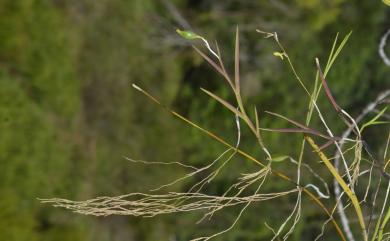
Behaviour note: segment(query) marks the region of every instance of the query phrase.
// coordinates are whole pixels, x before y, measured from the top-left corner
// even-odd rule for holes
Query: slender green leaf
[[[331,66],[330,65],[330,61],[332,60],[336,46],[339,34],[340,33],[337,33],[331,49],[326,65],[324,72],[325,76]]]
[[[363,125],[360,130],[361,133],[366,127],[373,125],[383,124],[387,124],[389,122],[381,121],[376,121],[386,112],[387,108],[386,106],[384,109],[383,109],[375,116],[369,121],[364,124]]]
[[[386,215],[383,220],[382,225],[381,223],[381,228],[379,229],[378,240],[380,241],[382,240],[384,235],[383,233],[385,229],[386,224],[387,224],[390,219],[390,207],[389,207]],[[389,4],[390,6],[390,2],[389,0]]]
[[[329,68],[327,69],[328,71],[333,64],[339,54],[347,42],[352,33],[352,31],[348,33],[344,38],[337,49],[335,53],[332,57],[332,58],[329,63]],[[327,72],[326,70],[324,74],[326,77]]]
[[[241,112],[240,112],[233,106],[232,105],[221,98],[214,94],[209,91],[202,88],[200,89],[203,91],[211,97],[213,98],[223,105],[235,114],[242,118],[242,116]]]
[[[215,42],[215,45],[217,50],[217,54],[219,57],[218,59],[221,71],[222,71],[222,75],[224,76],[228,83],[234,91],[235,89],[235,87],[230,78],[228,75],[223,62],[222,59],[221,52],[220,50],[217,42]]]
[[[333,141],[337,141],[341,139],[340,137],[333,137],[327,136],[321,133],[320,132],[310,128],[303,128],[305,129],[299,128],[275,128],[260,128],[261,130],[273,132],[288,133],[305,133],[310,134],[321,137],[328,140]]]
[[[237,25],[236,32],[235,50],[235,87],[238,94],[240,91],[240,64],[239,55],[240,51],[239,44],[239,29]]]
[[[256,106],[254,108],[255,115],[255,119],[256,131],[257,135],[259,135],[259,127],[260,129],[259,124],[258,112]]]
[[[287,121],[293,124],[294,125],[299,127],[303,129],[309,129],[308,127],[300,123],[295,121],[280,114],[268,111],[264,111],[267,113],[274,116],[278,117]]]
[[[340,186],[344,191],[351,201],[353,206],[354,206],[358,219],[361,230],[363,230],[363,235],[364,235],[363,239],[366,241],[368,240],[366,227],[362,210],[358,199],[355,194],[350,188],[349,186],[340,175],[338,171],[333,165],[330,160],[319,148],[314,141],[310,137],[306,136],[305,137],[306,141],[311,145],[314,150],[318,155]]]
[[[216,70],[230,83],[230,79],[228,75],[226,73],[221,67],[217,65],[217,63],[212,60],[205,54],[200,50],[194,46],[193,47],[198,54],[202,56],[212,67]]]
[[[321,69],[318,58],[316,58],[316,63],[319,75],[321,80],[322,80],[322,84],[325,90],[326,95],[328,99],[329,100],[336,111],[339,112],[341,111],[341,107],[338,105],[333,96],[328,85],[324,75]]]

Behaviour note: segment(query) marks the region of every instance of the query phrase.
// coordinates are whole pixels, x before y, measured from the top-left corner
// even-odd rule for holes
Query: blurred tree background
[[[238,212],[234,209],[216,215],[213,220],[195,224],[202,215],[196,213],[164,216],[148,219],[129,217],[87,217],[40,204],[37,198],[60,197],[81,200],[102,195],[115,195],[148,190],[184,175],[186,170],[168,166],[159,168],[131,163],[122,157],[127,156],[148,161],[179,161],[193,165],[204,165],[224,151],[222,146],[195,130],[178,121],[132,89],[130,83],[136,83],[159,97],[165,103],[194,121],[214,131],[234,144],[236,136],[234,116],[201,92],[198,87],[204,87],[228,99],[233,97],[221,77],[174,32],[176,28],[191,29],[212,41],[217,39],[227,66],[233,66],[234,33],[236,25],[240,26],[243,96],[250,105],[256,104],[261,111],[271,110],[303,122],[308,100],[285,64],[271,53],[278,49],[274,42],[255,32],[256,27],[268,31],[276,31],[306,84],[312,87],[316,73],[314,58],[318,56],[324,65],[337,32],[343,36],[353,29],[353,34],[329,75],[329,84],[338,102],[354,116],[383,89],[390,87],[389,77],[390,69],[383,64],[377,53],[380,37],[390,26],[390,8],[378,1],[360,0],[297,0],[289,1],[275,0],[257,1],[152,0],[0,0],[0,239],[9,241],[38,240],[72,241],[83,240],[105,241],[138,240],[187,240],[198,235],[217,231],[227,227]],[[220,240],[268,240],[273,235],[264,225],[265,221],[274,225],[279,223],[285,213],[293,207],[294,201],[286,198],[276,202],[268,202],[253,206],[232,231],[223,236]],[[320,225],[326,218],[319,209],[304,199],[303,216],[291,240],[312,240],[320,231]],[[264,139],[273,152],[296,156],[301,135],[272,134],[266,133]],[[233,179],[255,166],[237,157],[220,175],[209,192],[221,194]],[[382,126],[368,131],[367,139],[377,152],[383,151],[386,136]],[[278,128],[286,126],[284,121],[262,114],[261,127]],[[243,149],[264,158],[251,137],[246,137],[244,129]],[[320,101],[329,119],[337,116],[322,96]],[[335,235],[330,225],[326,230],[327,240],[335,240]],[[191,181],[176,185],[172,190],[184,191]],[[333,129],[339,134],[346,127],[341,123],[334,123]],[[269,188],[281,189],[286,184],[275,180]],[[293,176],[292,169],[281,165],[280,169]]]

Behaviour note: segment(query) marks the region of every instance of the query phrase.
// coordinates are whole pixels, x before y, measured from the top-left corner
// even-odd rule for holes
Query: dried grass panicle
[[[157,215],[182,212],[199,211],[201,210],[208,211],[222,207],[227,207],[234,206],[251,202],[259,202],[269,200],[290,194],[298,191],[294,189],[289,191],[273,193],[249,195],[240,197],[214,196],[201,193],[178,193],[172,192],[160,195],[156,194],[136,193],[112,197],[100,197],[93,199],[81,201],[74,201],[56,198],[52,199],[39,199],[43,203],[49,203],[56,207],[62,207],[81,214],[97,216],[124,215],[148,217],[152,217]]]

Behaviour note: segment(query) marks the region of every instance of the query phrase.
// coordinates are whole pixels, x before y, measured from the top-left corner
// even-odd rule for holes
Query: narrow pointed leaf
[[[305,137],[305,138],[314,150],[318,155],[330,172],[344,191],[351,201],[355,209],[357,215],[361,230],[363,230],[364,236],[364,240],[368,240],[367,235],[367,231],[366,227],[362,210],[358,199],[355,194],[350,188],[349,186],[340,175],[336,168],[333,165],[329,159],[319,148],[314,141],[310,137],[306,136]]]
[[[285,120],[291,123],[300,128],[301,132],[309,133],[329,140],[337,140],[340,138],[336,137],[330,137],[326,135],[325,135],[320,132],[302,124],[286,117],[282,115],[272,112],[268,111],[264,111],[267,113],[276,116]],[[282,130],[290,130],[290,132],[299,132],[297,131],[292,131],[298,129],[290,129],[286,128],[288,129],[279,129]]]
[[[291,133],[311,133],[308,130],[296,128],[260,128],[261,130],[266,131],[274,132]]]
[[[221,53],[219,47],[218,43],[216,41],[215,46],[216,44],[217,53],[219,57],[218,59],[220,66],[221,69],[223,73],[223,75],[233,90],[235,90],[235,87],[230,78],[228,75],[223,62],[222,59]]]
[[[381,124],[385,124],[389,122],[381,121],[377,121],[386,111],[388,107],[386,107],[383,109],[375,116],[369,121],[367,122],[361,127],[360,132],[361,132],[367,127],[373,125]]]
[[[387,167],[388,166],[390,162],[390,158],[389,158],[386,163],[384,167],[384,171],[386,171]]]
[[[238,94],[240,91],[240,62],[239,55],[240,51],[239,44],[239,29],[237,25],[236,32],[235,49],[235,87]]]
[[[299,123],[284,116],[277,113],[272,112],[268,111],[264,111],[267,113],[272,115],[283,119],[303,129],[310,129],[304,125]]]
[[[261,130],[273,132],[290,133],[303,133],[310,134],[321,137],[328,140],[333,141],[337,141],[341,139],[342,138],[336,137],[331,137],[323,134],[315,130],[309,128],[309,129],[291,128],[261,128]]]
[[[240,117],[242,117],[241,111],[240,113],[236,108],[226,101],[214,94],[209,91],[202,88],[200,89],[203,91],[211,97],[218,101],[220,103],[231,111],[235,114],[239,116]]]
[[[328,59],[325,69],[324,73],[325,77],[327,73],[328,72],[330,67],[331,67],[330,62],[332,61],[333,57],[337,42],[339,34],[340,33],[337,33],[331,49]]]
[[[255,117],[255,122],[256,128],[256,132],[259,136],[259,123],[258,112],[256,106],[254,107]]]
[[[326,81],[320,66],[318,58],[316,58],[316,62],[317,68],[319,72],[319,75],[322,81],[322,84],[324,88],[326,95],[328,99],[336,111],[339,112],[341,111],[341,109],[333,97],[329,88]]]
[[[347,42],[352,33],[352,31],[348,33],[344,38],[337,49],[332,57],[331,61],[330,61],[328,66],[327,67],[329,68],[326,68],[324,75],[327,75],[327,73],[332,65]]]
[[[370,119],[370,122],[374,122],[378,120],[386,111],[388,107],[386,107],[380,111],[371,121]]]
[[[229,81],[230,81],[229,77],[227,76],[226,71],[225,73],[221,67],[220,67],[212,60],[205,54],[200,50],[194,46],[193,47],[198,53],[200,55],[216,70]]]
[[[320,152],[321,151],[328,147],[329,146],[335,142],[332,140],[330,140],[326,142],[326,143],[319,147]]]
[[[388,121],[376,121],[371,124],[375,125],[384,124],[389,124],[390,122]]]

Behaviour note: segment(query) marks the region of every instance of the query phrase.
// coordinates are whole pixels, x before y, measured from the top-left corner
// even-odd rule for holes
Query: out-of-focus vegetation
[[[200,216],[193,214],[161,217],[149,220],[122,217],[90,218],[41,205],[37,199],[56,196],[74,199],[86,199],[101,195],[114,195],[151,189],[183,175],[186,171],[171,167],[156,168],[127,162],[123,156],[152,161],[179,161],[198,166],[215,158],[223,147],[175,119],[131,90],[131,83],[135,82],[159,96],[163,102],[234,143],[236,136],[234,117],[199,91],[199,87],[205,87],[228,99],[232,97],[220,78],[175,32],[176,27],[186,28],[188,24],[210,40],[217,39],[228,67],[233,65],[233,34],[237,23],[241,30],[242,87],[245,101],[256,105],[262,110],[273,110],[303,122],[307,100],[286,66],[272,53],[276,46],[255,32],[256,28],[278,32],[305,83],[311,87],[315,77],[314,56],[325,61],[336,33],[346,34],[353,29],[353,34],[329,75],[329,83],[339,103],[354,115],[381,90],[389,87],[389,68],[382,63],[377,53],[379,38],[390,24],[389,8],[379,1],[337,0],[253,1],[127,0],[67,0],[0,0],[0,240],[29,240],[187,240],[197,234],[208,233],[227,226],[238,210],[217,215],[211,222],[193,225]],[[263,204],[254,207],[244,216],[235,229],[223,236],[220,240],[267,240],[272,234],[264,225],[263,216],[273,215],[274,219],[266,221],[271,224],[278,224],[284,209],[291,209],[291,200],[286,199],[281,202]],[[323,217],[321,211],[306,201],[304,216],[298,225],[293,240],[312,240],[314,233],[319,232]],[[267,133],[264,138],[273,151],[298,155],[292,147],[301,140],[291,135]],[[221,194],[232,178],[250,169],[253,165],[238,159],[218,178],[213,192]],[[386,140],[385,132],[378,127],[370,129],[366,138],[374,142],[374,150],[380,153]],[[262,115],[262,125],[271,128],[282,128],[286,122]],[[260,153],[251,138],[243,138],[242,147],[252,153]],[[335,122],[333,128],[340,133],[346,127]],[[286,184],[275,181],[274,188],[280,188]],[[327,236],[331,241],[334,237],[330,226]],[[189,183],[184,183],[174,187],[179,190]],[[331,108],[323,97],[323,105]],[[329,118],[336,114],[330,110]]]

